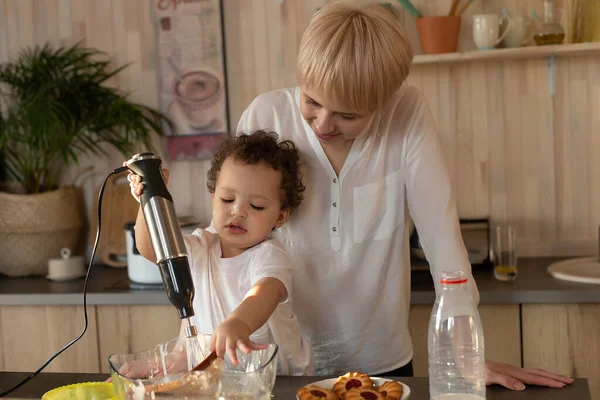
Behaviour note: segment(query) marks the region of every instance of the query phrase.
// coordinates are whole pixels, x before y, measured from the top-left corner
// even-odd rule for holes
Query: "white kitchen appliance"
[[[156,264],[146,259],[139,253],[135,244],[135,221],[126,222],[124,229],[126,241],[127,257],[127,265],[128,277],[132,282],[140,284],[161,284],[163,283],[160,271]],[[193,219],[183,217],[178,218],[183,235],[189,234],[199,227],[199,223]]]
[[[490,223],[489,218],[482,218],[470,219],[460,218],[460,226],[462,238],[468,253],[468,257],[470,262],[473,267],[478,269],[490,267],[493,255],[490,248]],[[429,269],[429,265],[425,262],[426,258],[416,228],[413,228],[409,241],[412,255],[415,259],[411,263],[411,270]]]

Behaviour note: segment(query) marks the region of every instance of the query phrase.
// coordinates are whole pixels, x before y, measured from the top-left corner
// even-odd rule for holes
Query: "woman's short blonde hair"
[[[314,15],[302,37],[297,66],[298,78],[301,85],[321,90],[336,101],[346,106],[352,111],[359,112],[372,111],[383,106],[394,92],[400,87],[408,75],[413,56],[413,50],[400,24],[390,10],[377,3],[362,5],[347,1],[338,0],[325,6]]]

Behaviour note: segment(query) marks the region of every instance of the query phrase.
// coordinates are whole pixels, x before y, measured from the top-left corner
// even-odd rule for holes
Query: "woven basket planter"
[[[82,222],[79,209],[76,187],[64,187],[54,191],[37,194],[25,195],[0,192],[0,256],[0,273],[10,276],[46,275],[48,271],[48,259],[59,258],[61,249],[66,247],[74,252],[77,248]]]

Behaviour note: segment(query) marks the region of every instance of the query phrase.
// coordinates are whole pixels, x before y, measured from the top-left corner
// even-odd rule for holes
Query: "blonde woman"
[[[412,344],[408,326],[410,295],[410,268],[407,221],[410,213],[417,227],[430,264],[434,282],[438,282],[442,268],[464,271],[469,278],[472,296],[477,303],[479,297],[460,232],[456,208],[436,129],[427,104],[420,90],[405,83],[414,54],[400,25],[390,12],[377,4],[359,6],[344,0],[327,4],[314,16],[302,38],[297,67],[300,87],[273,91],[258,96],[242,115],[237,130],[271,129],[295,143],[302,155],[304,164],[305,201],[283,227],[274,233],[290,251],[297,263],[294,278],[295,311],[313,347],[319,375],[335,375],[357,370],[367,373],[394,376],[412,376]],[[486,375],[487,384],[497,383],[521,391],[528,384],[562,387],[572,379],[539,370],[529,370],[488,361]]]

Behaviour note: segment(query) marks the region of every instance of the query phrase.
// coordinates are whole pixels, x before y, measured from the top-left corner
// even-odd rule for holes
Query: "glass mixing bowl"
[[[278,346],[270,343],[266,349],[254,351],[248,354],[237,351],[239,365],[234,365],[228,357],[216,361],[207,369],[203,371],[189,372],[209,355],[210,335],[199,335],[191,338],[178,337],[141,352],[130,354],[114,354],[109,357],[109,365],[113,384],[117,397],[122,400],[169,399],[213,399],[226,400],[269,399],[276,379]]]

